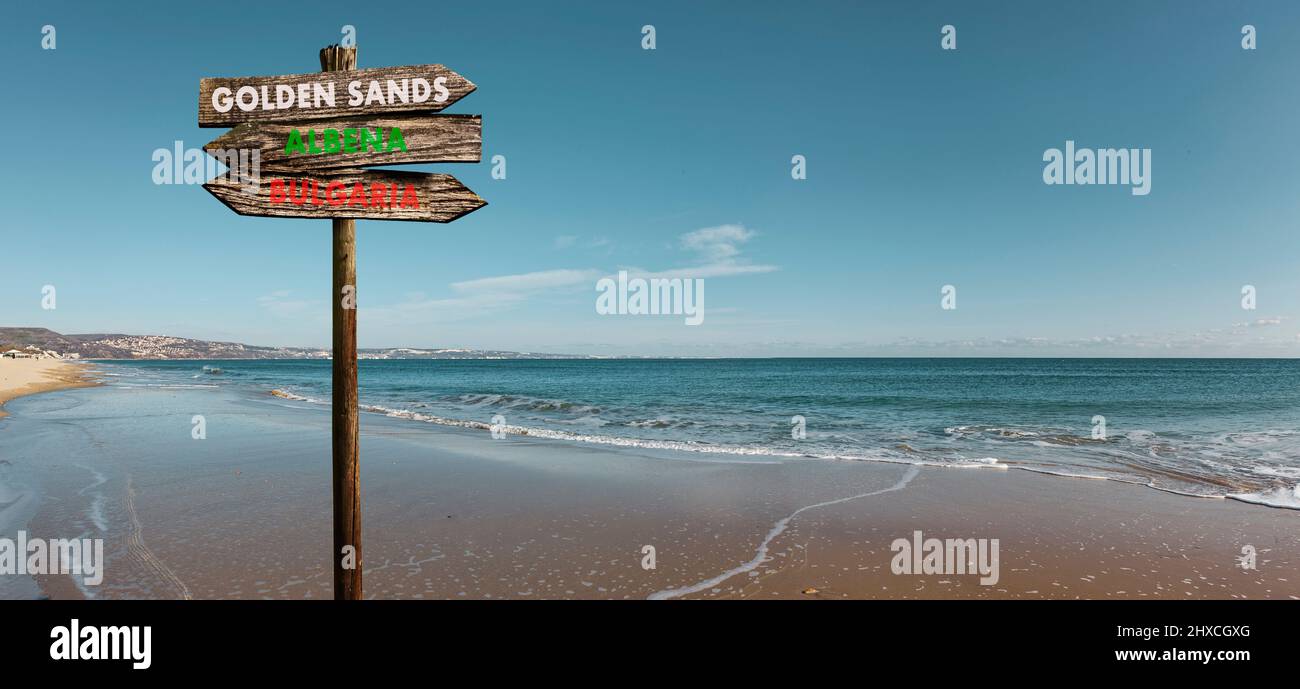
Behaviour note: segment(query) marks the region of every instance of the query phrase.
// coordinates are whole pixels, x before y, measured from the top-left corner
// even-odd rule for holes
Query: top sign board
[[[475,90],[476,85],[441,64],[396,67],[260,77],[204,78],[200,82],[198,123],[200,127],[227,127],[249,122],[276,122],[301,121],[363,115],[390,115],[398,113],[427,113],[440,111]]]

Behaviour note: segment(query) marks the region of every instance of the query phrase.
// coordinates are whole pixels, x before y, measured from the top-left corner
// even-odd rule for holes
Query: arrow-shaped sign
[[[352,118],[295,123],[249,123],[241,125],[204,146],[205,150],[220,159],[225,158],[229,151],[259,150],[262,169],[303,171],[330,168],[353,168],[380,165],[450,162],[479,162],[481,158],[481,117],[477,115],[439,115],[441,116]]]
[[[234,126],[246,122],[276,122],[314,120],[363,115],[390,115],[396,113],[428,113],[440,111],[476,89],[476,85],[443,65],[418,65],[372,69],[257,77],[205,78],[200,81],[198,122],[200,127]]]
[[[266,174],[248,186],[226,176],[214,178],[203,187],[238,214],[273,217],[332,218],[449,222],[486,205],[485,201],[450,175],[386,170],[336,170],[321,174],[302,173]]]

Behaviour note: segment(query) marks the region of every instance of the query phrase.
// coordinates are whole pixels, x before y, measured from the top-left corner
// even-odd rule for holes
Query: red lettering
[[[283,179],[273,179],[270,184],[270,203],[280,203],[284,201],[286,197],[285,186]]]
[[[326,191],[326,196],[330,205],[342,205],[347,201],[343,196],[335,194],[336,189],[342,189],[345,185],[341,182],[334,181],[336,182],[330,182]]]
[[[306,191],[305,184],[300,180],[290,180],[289,187],[289,200],[296,205],[302,205],[306,200]]]
[[[348,203],[349,207],[355,205],[366,206],[366,196],[364,184],[360,183],[355,183],[349,197]]]

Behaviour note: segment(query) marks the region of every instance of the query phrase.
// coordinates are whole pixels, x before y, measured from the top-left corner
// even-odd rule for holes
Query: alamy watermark
[[[1056,147],[1045,150],[1042,160],[1046,163],[1042,175],[1044,183],[1048,185],[1130,185],[1132,194],[1144,196],[1150,193],[1151,187],[1152,154],[1150,148],[1091,149],[1085,148],[1076,149],[1074,140],[1066,140],[1064,152]]]
[[[999,552],[999,539],[952,539],[924,538],[921,530],[915,530],[911,539],[899,538],[892,541],[891,550],[896,553],[891,560],[891,572],[900,575],[953,575],[980,574],[980,584],[987,586],[995,585],[1000,577]]]
[[[651,545],[643,545],[640,551],[643,556],[641,559],[641,566],[643,570],[649,571],[657,568],[657,552],[655,546]]]
[[[1244,570],[1256,570],[1257,555],[1255,546],[1247,544],[1241,548],[1242,555],[1237,558],[1238,565]]]
[[[49,653],[52,660],[131,660],[133,669],[148,669],[151,665],[151,626],[82,626],[77,618],[73,618],[67,626],[58,625],[52,628],[50,634],[52,641]]]
[[[103,582],[104,544],[103,538],[89,539],[56,539],[28,538],[26,532],[19,530],[16,540],[0,536],[0,574],[39,575],[73,575],[82,577],[82,583],[88,586],[96,586]]]
[[[245,193],[256,195],[260,190],[260,149],[216,149],[206,152],[199,148],[185,148],[183,141],[175,140],[172,149],[162,148],[155,149],[151,158],[155,164],[151,174],[154,185],[204,184],[215,178],[222,177],[242,187]]]
[[[946,50],[957,50],[957,32],[955,26],[948,24],[941,27],[941,49]]]
[[[698,325],[704,322],[704,282],[702,278],[629,278],[626,270],[618,272],[617,282],[614,278],[602,278],[596,282],[596,289],[599,293],[596,302],[596,312],[601,315],[684,315],[685,325]]]

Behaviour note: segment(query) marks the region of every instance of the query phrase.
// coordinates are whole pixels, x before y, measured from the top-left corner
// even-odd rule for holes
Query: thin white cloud
[[[450,283],[454,296],[447,298],[428,298],[421,294],[410,295],[400,303],[364,308],[367,322],[379,325],[396,324],[404,325],[470,319],[517,307],[532,299],[560,292],[591,290],[600,278],[610,275],[609,271],[592,268],[562,268],[524,273],[485,277]],[[700,264],[657,271],[622,268],[639,277],[690,278],[712,278],[763,273],[779,270],[776,266],[751,264],[741,254],[742,246],[757,234],[739,225],[723,225],[689,232],[679,236],[679,248],[697,255]],[[555,239],[556,247],[578,246],[579,237],[571,235],[563,235]],[[592,248],[612,244],[607,238],[597,237],[586,244]]]
[[[755,236],[755,232],[737,224],[729,224],[719,226],[704,228],[683,234],[680,238],[681,248],[700,254],[703,260],[713,262],[725,262],[735,260],[739,255],[741,250],[740,246]]]
[[[261,308],[278,317],[294,317],[310,312],[321,311],[323,306],[321,300],[291,299],[292,292],[288,290],[278,290],[256,298],[257,302]]]
[[[510,275],[489,277],[451,283],[455,296],[444,298],[429,298],[422,294],[410,294],[402,302],[363,309],[366,322],[381,326],[410,326],[442,322],[469,320],[515,308],[536,296],[560,290],[575,290],[595,284],[602,272],[594,269],[560,269]]]
[[[618,269],[627,271],[630,277],[651,278],[713,278],[766,273],[779,270],[778,266],[726,263],[712,264],[655,271],[632,266],[625,266]],[[605,277],[613,277],[613,273]]]
[[[594,283],[601,275],[600,271],[589,269],[558,269],[519,274],[482,278],[452,283],[451,288],[459,293],[526,293],[573,286],[588,283]]]
[[[613,242],[607,237],[592,237],[584,241],[577,235],[559,235],[554,240],[554,247],[560,249],[566,249],[580,246],[581,248],[590,249],[594,249],[603,248],[611,246]]]
[[[769,273],[779,270],[778,266],[751,263],[742,253],[742,246],[757,236],[756,232],[738,224],[729,224],[705,228],[682,234],[679,238],[679,246],[686,251],[697,254],[697,260],[702,262],[695,265],[655,271],[632,267],[623,267],[633,276],[647,278],[711,278]]]
[[[1278,316],[1268,318],[1261,318],[1251,321],[1236,324],[1236,327],[1241,328],[1264,327],[1277,325],[1281,325],[1285,318]]]

